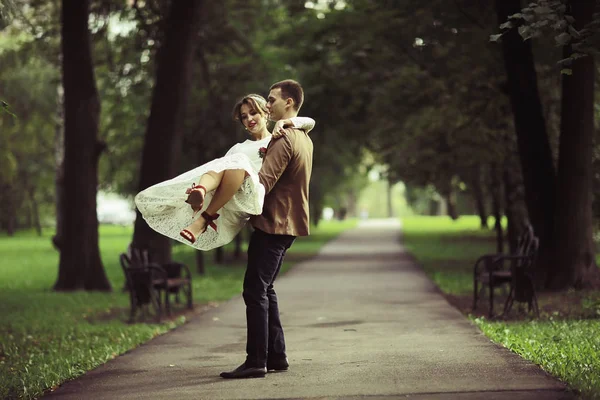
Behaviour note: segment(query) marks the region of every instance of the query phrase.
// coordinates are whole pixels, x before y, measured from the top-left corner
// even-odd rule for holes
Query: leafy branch
[[[3,112],[5,112],[12,116],[16,118],[16,116],[9,108],[9,104],[3,101],[0,101],[1,108]]]
[[[600,54],[599,48],[600,40],[600,13],[594,13],[591,21],[578,31],[575,26],[575,21],[565,0],[537,0],[530,3],[518,13],[509,16],[508,20],[499,26],[502,32],[490,36],[490,41],[497,42],[511,29],[517,28],[520,35],[524,40],[541,37],[549,30],[555,33],[554,39],[557,46],[571,46],[572,53],[567,57],[558,61],[557,65],[561,67],[561,73],[571,74],[570,66],[574,60],[587,56],[592,56]]]
[[[7,25],[15,14],[17,10],[14,0],[0,0],[0,30]]]

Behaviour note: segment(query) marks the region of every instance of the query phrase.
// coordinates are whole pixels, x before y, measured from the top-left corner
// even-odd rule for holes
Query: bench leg
[[[536,292],[532,291],[531,296],[528,303],[528,312],[534,311],[537,317],[539,318],[539,311],[536,294],[534,293]]]
[[[162,312],[162,306],[160,298],[160,290],[157,290],[151,287],[149,288],[150,292],[150,300],[151,304],[154,309],[155,313],[156,322],[159,323],[161,322]]]
[[[187,291],[186,289],[187,305],[188,309],[193,309],[192,287],[191,281],[186,285]]]
[[[133,290],[129,289],[130,303],[130,313],[128,321],[128,323],[133,323],[135,319],[135,315],[137,310],[140,306],[137,301],[136,294]]]
[[[512,307],[514,299],[513,294],[514,290],[512,286],[511,284],[511,286],[508,297],[507,297],[504,308],[503,315],[507,315],[510,311]]]
[[[167,314],[168,315],[170,316],[171,314],[171,310],[169,294],[169,288],[165,289],[165,306]]]

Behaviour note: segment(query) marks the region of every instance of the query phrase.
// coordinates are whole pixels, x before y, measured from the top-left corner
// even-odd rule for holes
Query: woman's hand
[[[281,120],[277,121],[273,129],[272,135],[273,139],[277,139],[282,137],[286,135],[286,133],[285,129],[288,128],[293,127],[293,122],[289,119],[284,119],[286,120]]]

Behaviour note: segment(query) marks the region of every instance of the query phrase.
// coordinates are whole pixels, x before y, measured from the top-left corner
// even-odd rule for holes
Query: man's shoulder
[[[298,128],[286,128],[286,137],[292,142],[294,142],[300,140],[305,140],[306,138],[310,138],[308,134],[303,130]]]

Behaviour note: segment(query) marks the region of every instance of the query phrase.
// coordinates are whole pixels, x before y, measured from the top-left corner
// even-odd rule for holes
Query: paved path
[[[433,399],[563,399],[571,398],[563,385],[543,372],[540,368],[493,344],[439,294],[434,286],[406,254],[398,240],[400,227],[396,221],[381,220],[365,222],[326,245],[318,256],[297,266],[279,279],[277,285],[291,368],[288,372],[268,374],[265,379],[223,380],[217,375],[239,365],[245,357],[245,310],[242,298],[238,297],[194,319],[185,325],[97,368],[79,379],[65,384],[50,396],[60,399],[289,399],[393,399],[400,398]]]

